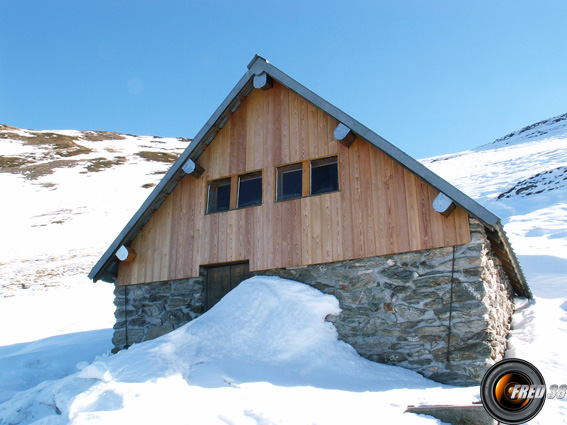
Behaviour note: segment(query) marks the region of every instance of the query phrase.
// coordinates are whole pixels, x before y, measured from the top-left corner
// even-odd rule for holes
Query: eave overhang
[[[499,218],[481,205],[398,148],[344,112],[328,102],[271,64],[257,54],[248,65],[248,70],[213,114],[186,149],[174,163],[165,175],[89,273],[89,277],[95,281],[100,280],[115,282],[117,277],[118,261],[115,255],[119,248],[132,242],[142,228],[185,174],[182,168],[189,158],[196,162],[200,156],[248,94],[254,89],[253,84],[254,77],[265,73],[272,78],[328,114],[353,131],[356,135],[372,144],[390,156],[399,163],[453,200],[453,202],[483,223],[488,230],[503,236],[502,243],[507,248],[502,252],[511,253],[511,263],[518,266],[509,269],[516,272],[514,278],[524,290],[517,293],[530,293],[516,258],[502,229]]]

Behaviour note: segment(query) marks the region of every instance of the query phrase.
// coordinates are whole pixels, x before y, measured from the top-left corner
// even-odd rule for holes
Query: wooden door
[[[249,272],[249,264],[247,261],[246,263],[230,264],[214,266],[207,268],[207,310],[211,308],[223,297],[231,290],[233,289],[244,280],[254,275]]]

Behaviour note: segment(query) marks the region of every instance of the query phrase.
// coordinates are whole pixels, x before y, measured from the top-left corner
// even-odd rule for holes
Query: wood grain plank
[[[267,268],[265,256],[266,252],[265,245],[266,245],[265,240],[269,236],[268,232],[263,231],[265,223],[263,221],[263,209],[258,208],[246,209],[246,219],[247,237],[250,239],[248,243],[252,251],[250,255],[250,270],[253,271],[263,270]]]
[[[407,205],[405,193],[405,178],[404,169],[399,163],[393,162],[393,177],[395,200],[396,224],[397,250],[402,252],[410,250],[409,231],[409,225],[407,213],[408,208]]]
[[[311,263],[317,264],[323,262],[322,257],[322,244],[321,213],[321,206],[320,208],[321,199],[320,195],[306,198],[309,204],[310,218],[311,246]]]
[[[310,151],[309,125],[308,114],[308,103],[303,99],[299,99],[299,129],[300,151],[300,156],[299,160],[304,160],[312,158]]]
[[[243,173],[247,170],[246,165],[247,128],[248,114],[248,103],[243,103],[239,109],[234,113],[239,115],[236,120],[235,142],[230,148],[236,150],[236,163],[234,164],[232,173]]]
[[[340,195],[341,209],[341,235],[343,251],[343,255],[345,259],[354,258],[354,251],[353,247],[354,241],[351,210],[352,206],[351,193],[350,162],[350,158],[349,149],[340,143],[339,150],[339,170],[341,189]]]
[[[421,235],[419,223],[419,216],[417,192],[417,179],[415,175],[406,169],[404,173],[405,192],[407,209],[406,213],[408,225],[408,232],[409,236],[410,250],[414,251],[419,249],[421,245]]]
[[[367,141],[362,141],[358,144],[359,154],[359,164],[361,195],[361,201],[360,210],[362,218],[363,236],[363,252],[365,257],[369,257],[375,255],[376,249],[375,234],[375,220],[373,212],[372,191],[372,182],[370,178],[371,174],[371,156],[370,145]]]
[[[159,236],[161,240],[160,244],[161,256],[159,280],[166,280],[171,276],[170,271],[171,266],[170,263],[170,252],[172,236],[172,198],[171,194],[166,199],[162,208],[163,214],[161,220],[163,223],[162,232]]]
[[[229,215],[233,211],[229,211],[225,213],[214,214],[218,216],[218,246],[214,261],[216,263],[228,262],[227,255],[227,247],[228,237],[227,233],[228,229],[228,219]]]
[[[299,109],[299,96],[293,92],[288,91],[289,125],[289,146],[290,144],[289,162],[291,163],[300,161],[301,157],[300,150],[300,138],[299,134],[300,130]]]
[[[465,211],[460,208],[456,208],[451,215],[455,214],[456,215],[455,219],[457,240],[456,241],[457,244],[463,244],[470,243],[471,238],[470,233],[469,219],[468,215]]]
[[[319,152],[318,133],[317,111],[317,107],[312,104],[308,103],[307,106],[308,137],[309,143],[309,158],[316,158],[320,156]]]
[[[421,238],[421,248],[430,249],[432,246],[430,220],[430,213],[432,209],[428,194],[429,193],[427,185],[422,179],[417,179],[417,194],[419,217],[419,222]]]
[[[330,216],[331,226],[330,230],[331,248],[331,256],[333,262],[344,258],[343,251],[341,213],[341,200],[340,193],[336,193],[330,194]]]
[[[280,202],[281,214],[281,261],[282,267],[290,267],[292,264],[292,232],[293,218],[291,215],[291,206],[290,202]]]
[[[371,191],[372,203],[372,208],[375,225],[374,231],[375,235],[375,246],[376,250],[375,255],[382,255],[387,253],[388,240],[387,227],[387,210],[384,205],[384,197],[386,196],[382,178],[382,171],[381,156],[383,155],[380,151],[372,149],[370,154],[371,164],[371,177],[372,187]]]
[[[169,258],[167,274],[168,278],[176,275],[177,264],[181,263],[182,258],[178,258],[178,252],[181,224],[180,219],[181,215],[180,200],[182,190],[174,190],[170,195],[171,209],[170,213],[171,217],[170,224]],[[178,184],[179,187],[180,182]]]
[[[291,160],[290,131],[290,122],[289,99],[289,91],[280,85],[280,90],[278,94],[278,101],[280,117],[280,133],[281,155],[281,159],[282,163],[289,163]]]
[[[353,236],[353,250],[352,254],[354,258],[360,258],[364,257],[364,242],[365,238],[362,211],[363,196],[362,191],[361,181],[362,177],[360,171],[360,158],[359,147],[362,141],[358,139],[348,148],[349,156],[350,182],[350,196],[351,200],[350,211],[350,217]]]
[[[320,216],[319,221],[321,224],[321,262],[329,262],[333,261],[332,237],[333,237],[331,211],[331,196],[327,195],[318,196],[320,204]]]
[[[282,108],[281,103],[280,94],[283,89],[280,84],[275,84],[272,89],[267,91],[269,100],[269,105],[271,121],[271,128],[268,129],[269,133],[270,145],[272,156],[271,160],[275,163],[283,163],[282,156],[282,135],[281,112]]]
[[[338,122],[276,82],[274,90],[253,90],[199,159],[206,171],[199,179],[185,177],[132,243],[138,255],[134,263],[119,266],[118,284],[148,282],[155,280],[198,276],[199,266],[224,261],[250,260],[250,269],[254,271],[342,260],[469,242],[468,214],[458,208],[446,219],[431,211],[431,201],[437,191],[362,139],[357,139],[350,149],[335,141],[332,134]],[[310,160],[338,153],[340,192],[309,197],[309,182],[306,178],[305,198],[274,203],[275,166],[305,160],[308,177]],[[208,181],[263,169],[263,204],[256,207],[204,215]],[[236,191],[232,191],[231,206],[236,206]]]
[[[385,218],[386,248],[387,253],[393,253],[397,252],[396,221],[394,185],[393,184],[393,160],[389,156],[381,155],[381,173],[384,190],[384,195],[383,202],[385,214]]]
[[[302,233],[302,265],[308,264],[312,264],[312,252],[311,247],[312,243],[311,236],[312,232],[311,225],[311,217],[310,198],[300,198],[301,206],[301,212],[303,232]]]
[[[181,213],[179,230],[180,234],[178,240],[178,257],[181,261],[177,264],[176,271],[174,278],[179,279],[189,275],[193,277],[194,267],[194,258],[199,259],[198,245],[196,246],[199,240],[199,233],[196,232],[202,223],[198,220],[202,215],[200,203],[195,200],[203,198],[196,195],[201,192],[200,188],[205,189],[205,185],[199,185],[195,180],[187,176],[182,179],[180,189],[181,195],[179,209]]]
[[[302,252],[301,248],[302,238],[302,224],[301,203],[301,199],[297,199],[289,201],[290,209],[290,216],[288,222],[288,228],[291,235],[291,261],[290,266],[296,266],[302,264]]]
[[[317,108],[317,133],[316,133],[318,148],[318,156],[327,156],[330,154],[329,149],[329,143],[327,129],[327,120],[326,118],[327,114],[321,110],[322,109]]]

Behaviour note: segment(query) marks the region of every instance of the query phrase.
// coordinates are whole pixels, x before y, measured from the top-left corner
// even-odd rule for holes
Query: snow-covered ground
[[[474,390],[469,388],[455,390],[432,382],[411,371],[368,361],[360,357],[351,346],[337,339],[336,329],[324,317],[340,312],[337,299],[303,284],[274,277],[256,277],[244,282],[201,317],[160,339],[137,345],[114,356],[104,358],[63,379],[41,385],[16,395],[11,401],[0,406],[0,417],[7,423],[21,423],[42,418],[50,424],[77,423],[143,423],[260,424],[282,423],[297,424],[327,423],[336,424],[352,423],[363,424],[394,420],[400,423],[437,423],[433,420],[402,414],[408,403],[455,400],[467,403],[474,399]]]
[[[155,184],[170,164],[161,161],[163,154],[179,155],[187,141],[118,135],[85,137],[85,131],[37,132],[0,127],[0,159],[13,168],[0,174],[0,236],[0,424],[126,423],[319,424],[350,423],[439,423],[436,419],[403,413],[408,404],[470,402],[478,399],[478,387],[460,388],[439,385],[403,368],[380,365],[361,359],[349,345],[337,340],[334,328],[324,317],[338,312],[337,300],[302,284],[271,278],[255,278],[240,285],[205,315],[170,334],[109,357],[113,307],[111,284],[89,282],[86,273],[151,190],[140,186]],[[567,216],[567,127],[567,115],[541,122],[471,151],[423,160],[426,165],[500,216],[536,298],[533,302],[518,300],[508,356],[528,359],[541,370],[548,384],[567,384]],[[567,401],[548,400],[533,423],[567,423]],[[70,136],[62,145],[24,143],[43,133]],[[8,132],[22,137],[2,136]]]
[[[175,158],[184,150],[189,142],[183,140],[96,132],[62,131],[42,131],[14,129],[0,125],[0,230],[2,243],[0,249],[0,297],[20,294],[19,289],[48,287],[61,284],[60,278],[73,276],[81,280],[149,194],[153,186],[159,182]]]
[[[535,301],[517,300],[510,346],[507,356],[521,358],[531,362],[542,372],[547,384],[567,384],[567,267],[567,113],[521,129],[491,143],[469,151],[422,160],[424,164],[474,198],[500,217],[535,297]],[[567,423],[567,400],[547,400],[542,411],[531,423]]]

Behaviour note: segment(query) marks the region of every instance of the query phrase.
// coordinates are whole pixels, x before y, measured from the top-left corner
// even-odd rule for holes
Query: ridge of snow
[[[169,164],[147,161],[134,154],[142,150],[179,154],[187,142],[126,135],[124,140],[80,141],[81,146],[97,151],[76,156],[68,168],[58,167],[51,173],[30,180],[20,173],[0,172],[0,194],[9,208],[0,209],[0,231],[6,243],[0,245],[0,321],[6,325],[0,328],[0,401],[13,397],[0,406],[0,423],[84,423],[177,422],[253,424],[374,423],[381,421],[404,423],[440,423],[432,418],[402,413],[407,404],[466,402],[478,399],[478,387],[454,388],[438,385],[401,368],[372,363],[357,357],[351,347],[337,340],[331,324],[324,321],[327,313],[336,314],[337,300],[298,283],[246,282],[200,318],[173,333],[106,358],[109,341],[103,335],[112,333],[112,285],[89,282],[85,274],[150,191],[139,184],[158,182]],[[565,120],[563,115],[527,127],[477,149],[425,159],[423,163],[500,216],[534,295],[535,301],[517,300],[507,356],[527,359],[539,368],[549,385],[566,383],[567,362],[562,355],[567,329],[567,193],[563,178],[567,162]],[[0,156],[30,155],[31,160],[50,163],[51,147],[29,145],[2,137],[3,132],[17,133],[20,137],[37,137],[42,133],[0,126]],[[556,423],[567,420],[567,400],[547,400],[542,412],[531,423]],[[95,173],[86,170],[97,155],[118,163]],[[300,321],[288,321],[291,298],[296,298]],[[85,132],[65,131],[63,135],[80,138]],[[315,313],[306,319],[300,308],[312,309]],[[60,356],[69,346],[77,356]],[[262,357],[265,349],[275,357],[273,362]],[[240,325],[231,335],[223,327]],[[244,294],[253,287],[259,298]],[[248,342],[249,347],[240,347],[240,340]],[[128,158],[122,163],[117,156]]]
[[[350,345],[338,340],[336,328],[324,318],[340,312],[337,299],[304,284],[275,277],[254,277],[243,282],[205,314],[163,337],[136,345],[111,357],[100,358],[80,371],[59,380],[45,383],[15,395],[12,400],[0,405],[0,420],[7,424],[52,423],[118,423],[127,419],[127,423],[198,423],[202,424],[231,423],[237,424],[270,423],[306,424],[315,423],[342,424],[346,423],[369,424],[385,420],[400,423],[439,423],[435,420],[403,413],[407,404],[434,400],[440,401],[470,402],[476,399],[473,388],[456,389],[432,382],[412,371],[376,363],[361,358]]]
[[[480,151],[481,150],[491,149],[523,143],[536,140],[536,141],[553,138],[560,138],[565,139],[567,136],[567,113],[562,115],[543,120],[527,126],[521,129],[508,134],[490,143],[478,147],[474,150]]]
[[[33,288],[42,289],[53,285],[52,281],[59,276],[72,277],[81,280],[149,194],[151,190],[161,179],[171,164],[163,160],[160,155],[170,155],[165,159],[172,162],[188,145],[186,140],[148,136],[119,135],[115,133],[66,130],[26,130],[0,126],[0,159],[11,157],[25,162],[15,167],[0,167],[0,196],[8,207],[0,209],[0,233],[6,242],[0,245],[0,298],[15,295]],[[45,133],[74,138],[64,140],[74,149],[82,149],[76,155],[64,150],[59,153],[49,137],[39,144],[28,144],[26,137],[40,138]],[[99,138],[112,137],[108,140],[86,140],[90,133]],[[140,154],[147,151],[144,159]],[[20,140],[14,134],[24,138]]]

